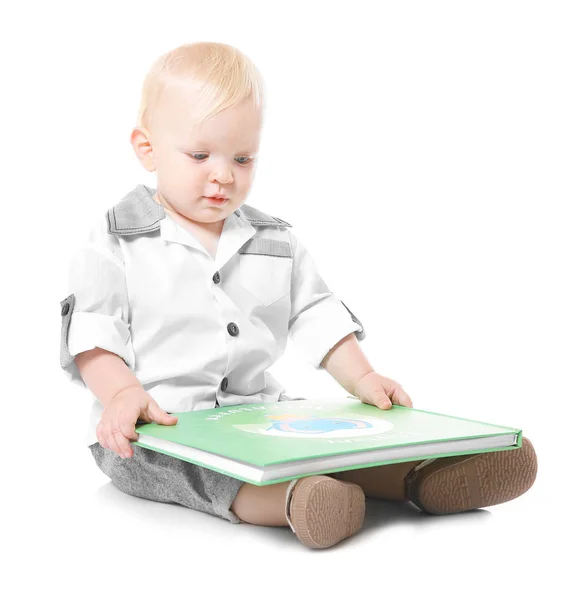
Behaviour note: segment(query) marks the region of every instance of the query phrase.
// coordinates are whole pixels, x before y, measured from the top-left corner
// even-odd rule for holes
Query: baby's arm
[[[153,420],[163,425],[174,425],[178,422],[176,417],[168,415],[143,388],[139,381],[120,356],[97,347],[77,354],[74,359],[84,382],[97,398],[104,408],[96,433],[101,446],[110,449],[125,458],[129,458],[134,454],[129,442],[138,440],[138,436],[135,430],[135,424],[139,418],[149,422]]]
[[[83,380],[102,405],[106,408],[119,393],[129,388],[139,388],[143,389],[138,379],[121,358],[115,354],[100,348],[94,348],[76,355],[74,359]]]
[[[129,316],[130,311],[124,262],[118,238],[109,234],[106,219],[100,219],[91,230],[88,237],[73,254],[69,269],[69,295],[61,304],[61,366],[71,380],[91,390],[104,408],[96,430],[97,439],[102,446],[115,452],[122,457],[131,457],[133,453],[130,442],[139,439],[134,427],[138,419],[169,425],[177,424],[177,418],[166,414],[143,387],[134,374],[135,357],[131,339]]]

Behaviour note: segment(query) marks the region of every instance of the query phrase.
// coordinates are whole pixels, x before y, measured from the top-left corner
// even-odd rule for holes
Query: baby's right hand
[[[115,397],[105,408],[96,429],[97,438],[102,447],[113,451],[123,458],[129,458],[134,454],[129,441],[137,441],[138,435],[135,431],[135,425],[138,419],[148,422],[154,421],[163,425],[176,425],[178,418],[170,415],[163,411],[151,396],[142,387],[130,387],[118,393]]]

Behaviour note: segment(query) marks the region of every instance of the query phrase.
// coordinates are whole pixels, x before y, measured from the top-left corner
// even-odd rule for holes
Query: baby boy
[[[524,493],[534,482],[537,466],[534,448],[525,437],[519,450],[400,463],[305,478],[266,486],[256,486],[130,443],[138,439],[134,428],[138,420],[172,426],[178,421],[171,413],[250,403],[290,400],[283,387],[267,370],[283,353],[289,336],[313,367],[326,370],[350,394],[383,410],[395,404],[412,407],[412,401],[399,383],[374,371],[358,344],[366,336],[360,320],[327,288],[307,250],[291,232],[291,224],[245,203],[251,189],[257,165],[264,106],[262,79],[254,64],[237,49],[226,44],[201,42],[180,46],[157,59],[144,80],[138,123],[131,133],[131,145],[145,170],[156,173],[157,188],[139,184],[107,211],[72,257],[69,276],[70,294],[62,303],[61,365],[70,380],[90,390],[94,398],[86,440],[98,466],[123,492],[152,500],[179,504],[236,522],[276,526],[289,525],[300,541],[310,548],[327,548],[356,533],[363,524],[366,496],[411,502],[428,513],[445,514],[506,502]]]

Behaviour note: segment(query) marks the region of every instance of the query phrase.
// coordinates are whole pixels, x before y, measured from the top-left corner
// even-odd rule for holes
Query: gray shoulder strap
[[[118,203],[107,211],[108,233],[122,235],[132,235],[154,231],[159,229],[159,221],[165,217],[165,210],[152,198],[156,191],[140,183]]]
[[[292,225],[285,221],[276,217],[271,216],[249,205],[243,204],[234,212],[241,212],[246,219],[253,225],[260,226],[277,226],[292,227]]]

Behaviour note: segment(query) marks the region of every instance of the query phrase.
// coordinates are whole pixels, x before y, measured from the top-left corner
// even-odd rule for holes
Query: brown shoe
[[[525,493],[534,483],[537,472],[537,458],[532,443],[523,436],[521,449],[491,452],[426,460],[412,469],[405,479],[406,499],[425,512],[433,514],[449,514],[504,503]]]
[[[363,524],[365,512],[365,496],[361,487],[353,483],[343,482],[330,477],[321,475],[295,479],[288,485],[286,497],[286,514],[288,523],[301,542],[309,548],[327,548],[358,532]]]

